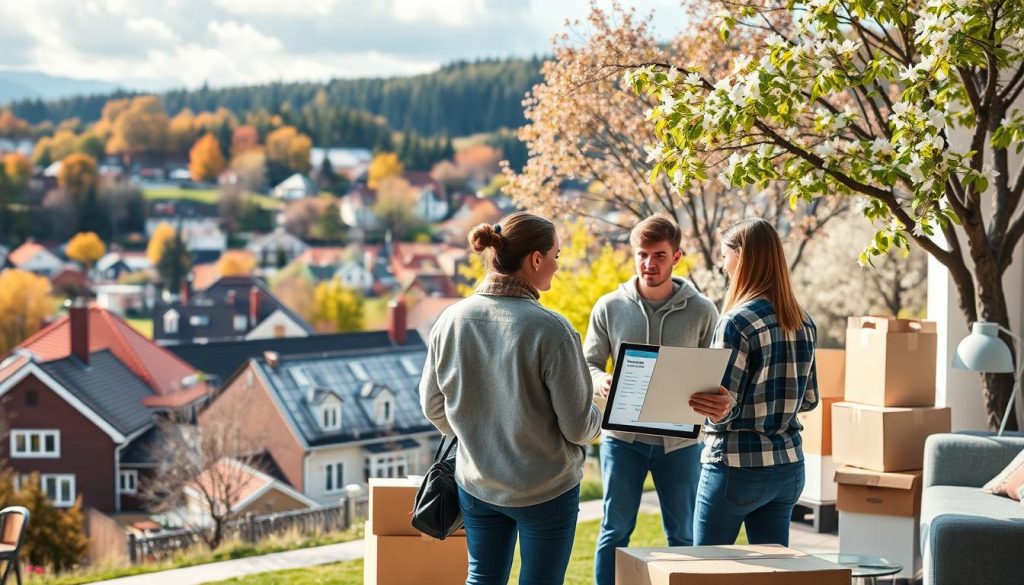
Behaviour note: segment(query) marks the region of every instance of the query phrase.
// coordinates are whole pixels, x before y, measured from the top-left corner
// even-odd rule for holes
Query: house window
[[[340,428],[340,407],[336,405],[329,405],[321,408],[321,425],[323,430],[336,430]]]
[[[340,462],[328,463],[325,467],[325,493],[336,493],[344,490],[344,463]]]
[[[192,315],[189,319],[189,324],[194,327],[205,327],[209,325],[210,319],[208,315]]]
[[[242,332],[246,331],[248,324],[248,320],[246,315],[235,315],[233,319],[234,328],[236,332]]]
[[[364,470],[366,482],[371,478],[402,478],[406,476],[409,470],[408,459],[406,454],[402,453],[397,455],[393,454],[370,457],[366,457],[364,461],[365,466]]]
[[[275,324],[273,328],[273,334],[275,338],[282,338],[286,336],[285,326],[281,324]]]
[[[120,472],[119,485],[119,493],[124,494],[133,494],[137,493],[138,479],[138,471],[133,469],[129,470],[123,470]]]
[[[10,450],[12,458],[58,458],[60,454],[60,430],[12,430],[10,437],[11,441]]]
[[[393,404],[392,400],[384,398],[377,403],[377,425],[387,425],[393,423]]]
[[[75,486],[75,476],[72,474],[42,474],[40,477],[43,490],[46,492],[47,496],[53,503],[56,507],[69,507],[73,505],[76,497]]]
[[[179,316],[176,311],[170,310],[163,315],[164,332],[168,334],[175,334],[178,332]]]

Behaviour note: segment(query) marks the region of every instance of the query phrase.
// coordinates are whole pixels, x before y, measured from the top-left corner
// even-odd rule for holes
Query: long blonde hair
[[[757,298],[766,298],[773,305],[780,327],[786,331],[794,331],[800,328],[803,322],[803,312],[793,292],[782,243],[773,225],[762,218],[749,218],[734,224],[724,232],[721,239],[723,245],[739,253],[739,264],[730,284],[724,303],[724,311]]]

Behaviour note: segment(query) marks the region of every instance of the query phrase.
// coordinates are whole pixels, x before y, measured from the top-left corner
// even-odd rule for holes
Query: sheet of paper
[[[688,403],[691,395],[698,392],[718,391],[732,350],[722,349],[688,348],[661,346],[648,380],[648,385],[638,417],[638,422],[648,425],[653,423],[668,424],[703,424],[706,418],[692,409]]]
[[[659,356],[659,352],[628,349],[624,353],[623,363],[615,391],[615,395],[608,421],[612,424],[634,426],[640,424],[639,418]],[[643,423],[642,426],[659,429],[679,431],[690,431],[693,425],[683,424],[671,424]]]

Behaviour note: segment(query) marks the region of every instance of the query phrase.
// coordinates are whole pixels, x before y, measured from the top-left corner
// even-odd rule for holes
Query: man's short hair
[[[630,237],[630,243],[633,248],[650,246],[663,242],[668,242],[674,252],[680,250],[682,233],[677,223],[668,217],[661,215],[656,215],[644,219],[631,230]]]

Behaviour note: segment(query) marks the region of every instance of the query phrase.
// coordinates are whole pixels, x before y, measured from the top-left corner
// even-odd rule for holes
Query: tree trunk
[[[1013,389],[1013,374],[983,374],[982,379],[982,387],[985,403],[989,430],[997,430],[1007,407],[1010,395]],[[1007,431],[1018,431],[1017,417],[1011,413],[1006,426]]]
[[[976,280],[978,319],[999,324],[1009,329],[1009,319],[1005,293],[1002,283],[1002,273],[990,256],[976,255],[974,275]],[[1000,424],[1014,386],[1014,374],[982,374],[982,387],[989,430],[997,430]],[[1010,349],[1015,354],[1013,340],[1004,334],[1000,336]],[[1012,416],[1007,425],[1007,430],[1017,430],[1016,416]],[[1015,355],[1014,364],[1019,357]],[[968,319],[968,327],[972,326]]]

